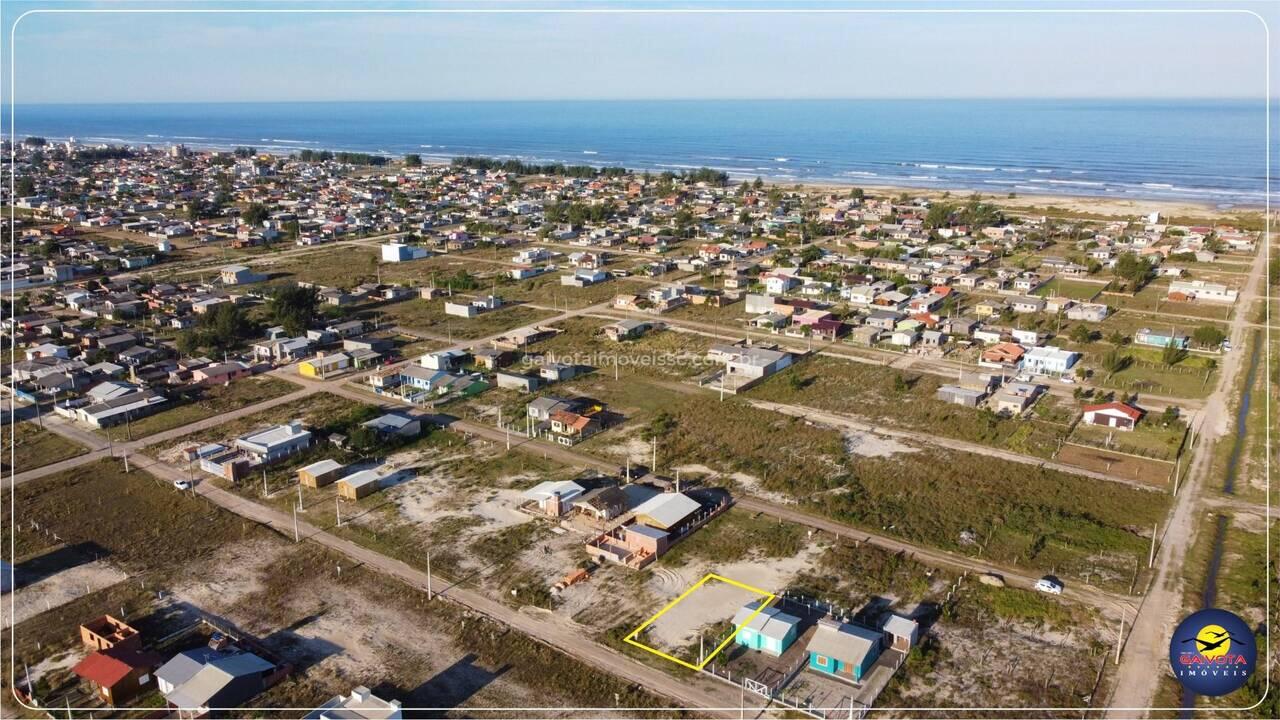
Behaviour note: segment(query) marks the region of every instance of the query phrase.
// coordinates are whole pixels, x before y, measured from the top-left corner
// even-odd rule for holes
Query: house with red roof
[[[1122,402],[1115,401],[1101,404],[1083,406],[1083,421],[1088,424],[1112,428],[1127,431],[1133,430],[1144,414],[1144,410]]]
[[[155,653],[142,651],[130,646],[113,646],[91,653],[73,667],[73,673],[91,685],[95,693],[110,707],[125,705],[154,685],[154,672],[164,660]]]

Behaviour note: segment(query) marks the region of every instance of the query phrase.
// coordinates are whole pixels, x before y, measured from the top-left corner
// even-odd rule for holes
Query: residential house
[[[250,432],[237,438],[234,442],[235,447],[250,456],[252,464],[264,464],[273,462],[306,449],[311,445],[312,433],[303,428],[301,419],[296,419],[284,424]]]
[[[1020,415],[1031,406],[1044,390],[1044,386],[1030,383],[1012,382],[1002,387],[994,396],[994,400],[996,412],[1015,416]]]
[[[1190,336],[1171,329],[1167,331],[1159,331],[1148,328],[1142,328],[1135,335],[1134,344],[1164,348],[1171,345],[1181,349],[1187,349],[1190,345]]]
[[[1133,430],[1144,414],[1143,410],[1127,403],[1115,401],[1101,404],[1083,406],[1083,420],[1086,424],[1095,425],[1127,431]]]
[[[400,701],[383,699],[375,695],[367,687],[357,686],[348,696],[338,695],[305,716],[303,720],[401,720],[403,716]]]
[[[154,684],[153,672],[164,661],[159,655],[129,646],[114,646],[91,652],[71,669],[74,674],[87,682],[102,702],[111,707],[124,706],[142,694]]]
[[[1036,374],[1058,376],[1068,373],[1080,357],[1079,353],[1052,346],[1041,346],[1032,348],[1024,354],[1021,366],[1023,370]]]
[[[229,265],[220,269],[220,278],[223,285],[242,285],[255,283],[264,281],[267,276],[254,273],[247,267],[242,265]]]
[[[157,684],[169,707],[177,709],[194,717],[207,716],[212,710],[238,707],[266,689],[268,680],[276,671],[276,665],[252,653],[236,650],[229,651],[203,647],[181,652],[154,672]]]
[[[796,639],[800,622],[799,618],[788,614],[775,607],[761,607],[763,600],[754,600],[741,607],[735,614],[732,621],[737,631],[735,635],[736,643],[775,657],[781,656]]]
[[[523,493],[522,497],[536,505],[540,513],[552,517],[559,517],[568,512],[572,505],[583,496],[586,489],[574,481],[545,481]]]
[[[841,622],[831,618],[822,618],[818,623],[806,649],[809,657],[807,669],[823,674],[856,682],[860,682],[879,656],[882,649],[883,633],[866,628]]]

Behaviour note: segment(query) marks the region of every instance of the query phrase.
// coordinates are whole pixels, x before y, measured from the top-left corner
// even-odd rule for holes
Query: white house
[[[1079,358],[1078,353],[1051,346],[1034,347],[1027,351],[1023,357],[1021,366],[1023,370],[1037,374],[1052,375],[1061,375],[1066,373],[1072,368]]]

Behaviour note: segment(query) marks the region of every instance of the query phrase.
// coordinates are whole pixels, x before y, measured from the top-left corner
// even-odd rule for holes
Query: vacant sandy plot
[[[636,640],[651,647],[681,657],[683,649],[698,642],[700,634],[707,633],[705,649],[708,653],[722,640],[724,633],[716,630],[727,631],[734,615],[744,604],[764,597],[760,591],[712,578],[699,586],[678,602],[667,608],[640,633]],[[681,658],[696,663],[700,658]]]
[[[90,593],[110,586],[127,579],[129,575],[102,559],[65,569],[16,590],[13,595],[14,613],[4,613],[0,621],[0,628],[5,629],[52,608],[60,606]]]

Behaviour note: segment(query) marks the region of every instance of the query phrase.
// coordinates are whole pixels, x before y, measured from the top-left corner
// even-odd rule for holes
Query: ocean
[[[270,152],[292,152],[306,148],[371,152],[397,156],[415,152],[430,160],[477,155],[541,162],[621,166],[658,172],[707,166],[727,171],[734,178],[764,177],[777,182],[820,182],[983,191],[990,194],[1039,193],[1209,202],[1221,206],[1262,204],[1265,196],[1265,109],[1263,101],[1231,100],[692,100],[686,101],[354,102],[278,103],[19,105],[14,124],[17,136],[35,135],[91,143],[185,145],[220,149],[246,145]]]

